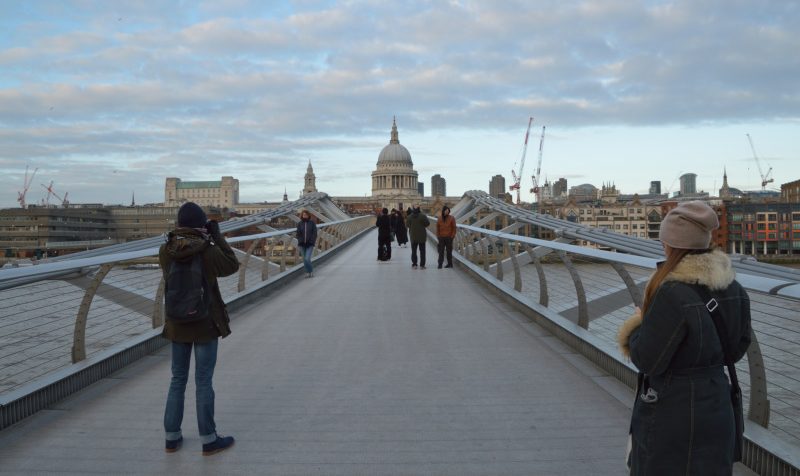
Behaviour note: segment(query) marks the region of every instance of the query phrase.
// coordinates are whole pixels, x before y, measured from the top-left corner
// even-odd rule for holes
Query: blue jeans
[[[218,338],[208,342],[200,343],[186,343],[172,342],[172,377],[169,389],[164,417],[164,424],[166,435],[166,440],[176,440],[182,437],[181,424],[183,419],[185,390],[187,385],[191,353],[194,346],[197,420],[201,443],[206,444],[216,441],[216,430],[214,418],[214,401],[215,395],[212,386],[212,379],[217,358]]]
[[[303,262],[306,272],[309,273],[313,272],[313,268],[311,259],[313,254],[314,246],[304,247],[300,246],[299,249],[301,254],[303,258]]]

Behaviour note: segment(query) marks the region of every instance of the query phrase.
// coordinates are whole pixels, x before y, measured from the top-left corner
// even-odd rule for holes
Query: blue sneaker
[[[166,453],[173,453],[179,450],[182,445],[183,438],[181,437],[175,440],[166,440],[165,449]]]
[[[217,436],[217,439],[213,442],[207,444],[203,444],[202,450],[202,454],[205,456],[212,455],[225,450],[229,448],[234,445],[235,439],[231,436],[223,437]]]

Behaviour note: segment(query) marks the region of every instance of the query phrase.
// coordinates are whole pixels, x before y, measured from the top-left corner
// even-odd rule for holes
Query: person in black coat
[[[394,214],[394,220],[393,225],[396,238],[398,246],[404,246],[408,241],[408,235],[407,228],[405,222],[405,218],[402,210],[396,210]]]
[[[629,462],[631,475],[685,474],[690,475],[730,475],[735,458],[736,418],[742,411],[741,406],[732,403],[730,382],[724,371],[724,351],[711,312],[715,312],[724,324],[731,361],[736,362],[744,356],[751,341],[750,307],[747,293],[737,281],[728,256],[719,249],[710,249],[712,231],[719,226],[715,211],[702,201],[684,202],[668,213],[661,225],[660,236],[667,259],[661,263],[646,287],[643,306],[621,326],[618,338],[623,354],[629,357],[641,373],[630,426],[631,444]],[[708,306],[712,296],[719,307]]]
[[[383,208],[376,221],[376,226],[378,229],[378,260],[387,261],[391,259],[391,233],[392,229],[391,224],[391,219],[388,213],[390,211],[386,208]]]

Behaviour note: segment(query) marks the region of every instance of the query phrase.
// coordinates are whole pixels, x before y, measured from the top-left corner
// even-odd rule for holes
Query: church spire
[[[391,138],[390,143],[393,144],[399,144],[398,132],[396,124],[396,116],[393,116],[393,122],[391,134]]]

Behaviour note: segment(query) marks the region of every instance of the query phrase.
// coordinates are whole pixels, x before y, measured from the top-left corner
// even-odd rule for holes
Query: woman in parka
[[[666,259],[652,276],[646,288],[643,305],[620,329],[619,340],[622,351],[640,370],[639,386],[631,420],[631,451],[628,461],[632,475],[731,475],[734,460],[735,420],[729,380],[724,371],[723,347],[707,305],[712,296],[718,303],[717,313],[725,325],[728,344],[734,363],[744,356],[751,340],[749,299],[746,292],[736,280],[729,257],[719,249],[710,249],[712,231],[720,226],[715,211],[702,201],[684,202],[668,213],[661,224],[660,239],[665,249]]]

